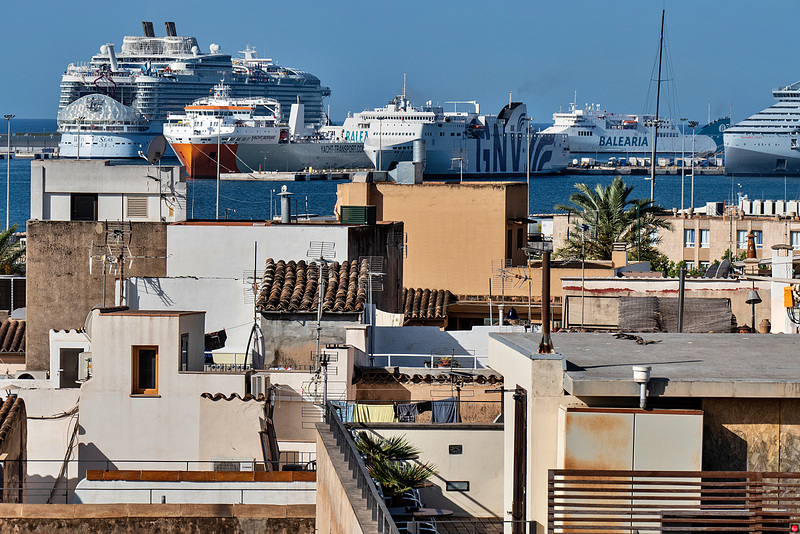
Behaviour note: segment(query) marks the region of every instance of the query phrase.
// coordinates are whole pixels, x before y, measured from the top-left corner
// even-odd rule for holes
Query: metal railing
[[[475,369],[484,369],[488,368],[488,355],[478,356],[474,354],[474,351],[468,351],[472,353],[468,355],[460,354],[394,354],[386,353],[373,355],[372,366],[377,367],[400,367],[423,368],[437,368],[444,370],[452,368]]]
[[[637,533],[654,532],[789,532],[791,525],[800,522],[800,473],[662,471],[556,470],[550,470],[548,494],[548,533],[623,532]]]
[[[70,503],[77,483],[86,476],[86,471],[92,470],[109,471],[205,471],[214,472],[214,463],[221,463],[217,460],[112,460],[108,459],[88,460],[71,459],[66,462],[63,476],[56,481],[55,476],[60,466],[64,463],[63,459],[27,459],[23,461],[26,474],[26,480],[23,490],[27,500],[34,502],[40,501],[42,496],[50,496],[53,503]],[[316,471],[316,452],[308,451],[280,451],[277,471]],[[235,459],[245,464],[247,471],[259,472],[267,471],[265,462],[246,459]],[[7,470],[15,460],[7,460],[5,464]],[[5,487],[6,490],[19,488]]]
[[[376,522],[379,533],[400,534],[387,508],[383,498],[379,493],[349,432],[338,417],[337,410],[329,400],[325,406],[325,422],[327,422],[339,448],[344,457],[361,493],[362,498],[366,499],[368,508],[371,512],[372,520]]]

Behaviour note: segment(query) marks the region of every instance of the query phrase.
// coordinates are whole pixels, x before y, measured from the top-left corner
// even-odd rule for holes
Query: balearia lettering
[[[599,147],[644,147],[648,146],[648,141],[647,137],[617,136],[601,136],[599,139]]]
[[[363,142],[367,139],[368,135],[368,130],[361,130],[357,131],[345,131],[345,139],[350,142]]]

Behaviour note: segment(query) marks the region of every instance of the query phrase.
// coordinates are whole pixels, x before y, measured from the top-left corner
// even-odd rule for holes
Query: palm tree
[[[356,445],[373,479],[380,483],[384,496],[395,506],[402,505],[404,492],[412,489],[424,487],[427,483],[428,478],[437,473],[437,468],[430,463],[410,462],[418,457],[420,450],[409,443],[404,436],[395,436],[387,438],[374,437],[368,432],[362,431],[357,434]]]
[[[0,232],[0,274],[4,275],[25,274],[25,265],[24,261],[25,255],[25,247],[20,243],[12,239],[17,227],[16,223],[4,231]]]
[[[603,260],[611,260],[613,244],[618,241],[628,243],[632,258],[646,261],[655,259],[659,254],[656,246],[660,240],[657,235],[657,229],[671,229],[671,224],[666,220],[657,216],[664,211],[650,199],[629,199],[634,188],[617,176],[610,185],[604,187],[598,183],[593,190],[585,183],[576,183],[575,188],[579,190],[571,194],[569,199],[572,205],[559,204],[555,206],[556,210],[565,211],[577,217],[565,245],[554,253],[558,257],[575,257],[583,255],[586,259]]]

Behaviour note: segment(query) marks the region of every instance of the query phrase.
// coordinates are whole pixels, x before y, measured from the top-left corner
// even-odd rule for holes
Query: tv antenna
[[[249,304],[252,298],[253,309],[253,324],[245,353],[244,365],[247,369],[248,356],[251,352],[250,347],[253,346],[251,361],[251,367],[261,369],[265,368],[265,363],[264,359],[266,354],[265,339],[263,332],[258,323],[258,315],[257,306],[259,290],[258,282],[264,275],[263,270],[260,276],[257,270],[257,242],[254,243],[253,271],[243,270],[244,296],[244,302]]]
[[[124,277],[126,261],[130,272],[133,259],[129,245],[131,241],[131,221],[105,221],[105,232],[103,242],[91,243],[89,274],[93,274],[93,267],[95,263],[100,262],[103,273],[103,307],[107,306],[106,297],[106,280],[107,274],[117,277],[120,284],[120,290],[119,305],[122,306],[124,289],[122,283]]]
[[[506,279],[510,276],[511,259],[500,259],[492,261],[492,282],[499,282],[501,289],[501,302],[499,306],[499,319],[498,324],[502,327],[504,318],[505,292]],[[491,321],[491,300],[490,302],[490,323]]]
[[[369,324],[371,328],[368,343],[368,354],[371,368],[374,363],[375,308],[373,305],[373,291],[381,292],[385,289],[381,278],[386,275],[383,271],[384,262],[384,258],[380,256],[365,256],[360,258],[359,265],[360,263],[359,277],[366,276],[367,280],[369,319]]]
[[[158,183],[159,193],[158,197],[159,207],[159,221],[162,221],[162,197],[161,160],[166,150],[167,144],[166,138],[162,135],[158,135],[150,142],[146,151],[147,152],[139,151],[138,155],[147,161],[152,165],[157,165],[157,178],[150,177]]]
[[[315,371],[319,371],[319,367],[321,358],[320,348],[321,326],[321,322],[325,293],[325,278],[322,271],[326,271],[328,261],[332,260],[336,257],[335,248],[335,243],[331,242],[317,241],[311,241],[307,253],[307,257],[314,259],[318,262],[318,293],[317,316],[317,322],[316,351],[314,360],[315,364]]]

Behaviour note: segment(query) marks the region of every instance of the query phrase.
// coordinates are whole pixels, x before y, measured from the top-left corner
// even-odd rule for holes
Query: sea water
[[[266,220],[279,214],[280,204],[277,195],[284,184],[292,194],[292,213],[333,216],[338,181],[277,182],[273,181],[235,181],[221,180],[220,185],[220,217],[238,220]],[[704,207],[707,202],[736,202],[740,193],[753,199],[800,200],[800,177],[731,177],[715,175],[697,175],[694,179],[694,207]],[[564,174],[560,175],[531,175],[530,213],[537,214],[553,213],[555,204],[568,204],[570,195],[576,191],[574,184],[585,183],[593,189],[597,184],[609,185],[616,175],[585,175]],[[10,166],[10,224],[18,223],[18,230],[24,230],[30,215],[30,175],[31,159],[0,160],[0,227],[5,225],[6,205],[2,198],[6,188],[1,177]],[[216,211],[216,179],[188,180],[187,187],[187,217],[195,219],[214,219]],[[656,177],[655,194],[656,202],[666,208],[681,207],[681,175],[661,175]],[[635,187],[629,198],[648,198],[650,193],[649,176],[625,175],[622,180]],[[691,204],[691,181],[688,175],[685,179],[683,206],[688,208]],[[168,161],[163,164],[177,164],[177,160]]]

